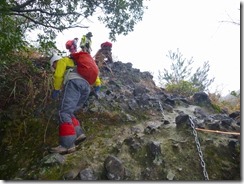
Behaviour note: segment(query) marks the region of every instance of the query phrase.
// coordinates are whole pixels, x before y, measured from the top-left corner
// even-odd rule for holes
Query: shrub
[[[166,90],[171,93],[175,93],[183,96],[189,97],[193,95],[195,93],[199,91],[197,87],[196,89],[193,84],[191,82],[180,80],[182,81],[178,81],[180,82],[176,84],[166,84]]]

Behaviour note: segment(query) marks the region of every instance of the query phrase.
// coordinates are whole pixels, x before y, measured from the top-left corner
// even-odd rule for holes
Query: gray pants
[[[71,118],[74,117],[74,112],[80,110],[83,106],[87,99],[88,99],[90,91],[90,86],[87,81],[86,81],[82,79],[71,79],[73,80],[68,80],[65,86],[63,95],[59,112],[60,122],[60,123],[65,122],[72,122]]]
[[[64,146],[64,147],[68,148],[72,146],[76,138],[81,132],[82,131],[80,126],[74,126],[74,122],[72,122],[72,119],[76,119],[74,113],[82,108],[87,99],[88,99],[90,91],[90,86],[88,82],[82,79],[71,79],[73,80],[68,80],[64,88],[64,92],[63,94],[59,112],[59,116],[60,120],[59,129],[60,145]]]

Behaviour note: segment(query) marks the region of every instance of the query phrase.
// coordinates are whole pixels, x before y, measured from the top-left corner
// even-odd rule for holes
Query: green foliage
[[[240,93],[239,96],[237,94],[236,98],[232,98],[222,99],[220,94],[216,92],[217,93],[209,93],[209,97],[212,103],[214,109],[218,111],[218,112],[222,112],[223,109],[229,113],[237,111],[240,111]],[[232,94],[234,93],[238,94],[238,92],[232,91],[231,94],[232,95],[235,97],[235,95]]]
[[[171,67],[171,71],[169,71],[165,69],[164,70],[163,75],[159,70],[159,75],[158,77],[160,85],[162,85],[163,87],[164,82],[162,81],[166,81],[166,85],[168,90],[172,92],[177,92],[181,94],[185,94],[189,95],[195,92],[206,91],[211,84],[214,80],[214,78],[213,78],[209,80],[208,78],[208,74],[210,67],[208,61],[204,63],[202,67],[197,68],[197,69],[193,74],[192,69],[192,67],[191,67],[194,62],[193,58],[188,59],[184,58],[181,52],[180,52],[178,48],[176,52],[171,51],[170,50],[168,55],[167,55],[172,61]],[[179,90],[184,90],[180,92]]]
[[[99,16],[99,20],[103,22],[111,31],[109,34],[111,39],[115,41],[115,35],[117,34],[121,34],[126,35],[134,30],[134,25],[140,21],[142,20],[143,12],[144,14],[143,9],[147,7],[143,7],[143,0],[132,0],[128,1],[124,0],[120,0],[116,1],[103,1],[103,3],[102,7],[103,11],[106,16]]]
[[[179,50],[178,48],[176,52],[169,51],[169,55],[167,55],[172,61],[171,68],[171,72],[167,71],[169,70],[164,69],[164,73],[162,79],[166,81],[167,83],[176,84],[183,80],[187,80],[191,74],[192,67],[191,69],[190,67],[193,62],[192,58],[189,60],[185,60],[187,59],[182,57],[184,56],[179,52]]]
[[[49,55],[50,51],[50,47],[52,49],[58,50],[55,44],[57,42],[52,41],[54,40],[56,36],[54,32],[47,32],[47,34],[43,35],[44,34],[39,34],[38,37],[37,41],[39,44],[39,46],[37,48],[40,53],[44,53],[45,55]]]
[[[213,81],[214,83],[214,78],[213,78],[209,80],[207,79],[208,75],[207,73],[209,72],[210,66],[208,60],[206,63],[205,61],[202,68],[199,67],[193,75],[190,80],[200,91],[204,91],[210,86]]]
[[[231,95],[236,97],[240,97],[240,93],[238,94],[239,93],[235,91],[231,91],[230,95],[231,93]]]
[[[174,84],[170,83],[166,84],[166,89],[168,92],[173,93],[184,96],[189,97],[198,91],[198,88],[195,88],[193,84],[190,82],[181,80],[178,84]]]
[[[18,105],[22,108],[34,107],[37,101],[39,105],[44,105],[48,100],[49,94],[51,90],[52,84],[52,78],[51,74],[46,72],[46,70],[37,68],[35,65],[40,65],[43,69],[45,60],[47,64],[47,58],[41,58],[39,63],[35,63],[28,58],[22,55],[17,55],[17,53],[15,57],[14,55],[15,60],[9,60],[12,62],[5,64],[7,63],[0,63],[0,73],[1,71],[0,80],[1,80],[0,87],[0,108],[3,109],[11,108],[11,105]],[[44,89],[45,93],[42,93]]]
[[[216,113],[221,113],[222,112],[221,108],[218,104],[214,104],[213,102],[212,106]]]
[[[48,49],[55,48],[55,43],[51,43],[57,35],[57,33],[72,28],[89,28],[81,24],[81,22],[97,13],[98,20],[105,24],[106,27],[110,29],[109,37],[112,41],[116,41],[116,35],[122,34],[126,35],[133,30],[136,23],[142,20],[142,18],[144,11],[147,7],[143,6],[143,0],[130,0],[132,1],[125,0],[107,1],[85,0],[81,1],[77,0],[44,0],[34,1],[0,1],[0,41],[1,47],[4,45],[0,53],[6,54],[6,52],[16,51],[19,47],[24,46],[24,39],[27,34],[36,29],[39,33],[38,41],[40,46],[40,51],[46,52]]]
[[[16,53],[16,51],[24,50],[26,43],[24,40],[24,36],[23,31],[20,26],[20,19],[18,19],[18,18],[5,15],[3,17],[1,14],[0,21],[0,46],[1,44],[0,51],[0,59],[2,63],[5,57],[9,57],[12,53],[13,49]]]

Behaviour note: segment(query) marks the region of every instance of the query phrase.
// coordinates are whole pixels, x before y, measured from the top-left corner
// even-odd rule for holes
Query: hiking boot
[[[52,148],[48,151],[51,153],[55,153],[64,154],[68,154],[76,151],[76,150],[75,146],[72,147],[68,149],[60,145],[59,146]]]
[[[83,132],[81,135],[77,137],[75,141],[75,145],[77,145],[84,141],[86,138],[86,136]]]

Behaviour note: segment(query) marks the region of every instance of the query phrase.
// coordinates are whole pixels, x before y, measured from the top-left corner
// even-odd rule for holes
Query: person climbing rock
[[[52,69],[54,69],[54,89],[51,96],[53,99],[57,99],[62,89],[63,89],[61,102],[59,112],[59,146],[50,149],[49,151],[52,153],[56,153],[65,154],[74,152],[77,148],[75,146],[86,139],[86,137],[80,125],[80,123],[77,119],[74,114],[77,110],[81,109],[88,98],[90,93],[90,85],[87,80],[86,80],[78,74],[73,60],[68,57],[62,57],[55,54],[50,60],[50,64]]]
[[[66,49],[68,49],[70,53],[74,53],[77,52],[77,48],[78,38],[74,38],[73,40],[68,40],[65,45],[66,47]]]
[[[81,46],[82,51],[87,52],[90,54],[92,50],[91,47],[92,42],[91,37],[93,37],[92,33],[90,32],[86,33],[88,34],[82,36],[80,44],[80,48]]]
[[[108,42],[105,42],[101,44],[101,47],[97,52],[94,57],[95,61],[99,68],[104,68],[102,67],[107,68],[112,74],[112,71],[110,67],[109,68],[109,64],[113,63],[112,54],[112,43]]]

